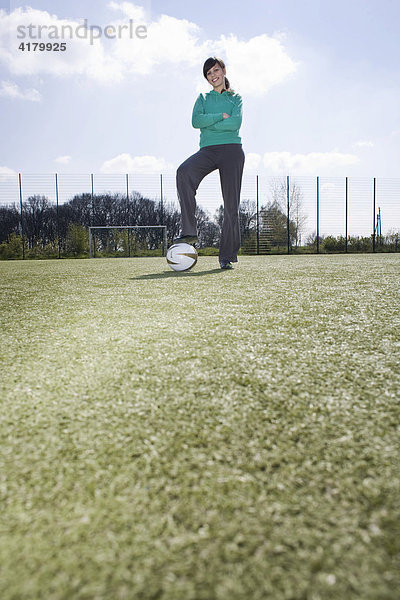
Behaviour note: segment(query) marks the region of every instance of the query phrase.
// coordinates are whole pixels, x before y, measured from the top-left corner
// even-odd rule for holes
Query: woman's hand
[[[231,116],[229,114],[225,113],[223,113],[223,119],[229,118]]]

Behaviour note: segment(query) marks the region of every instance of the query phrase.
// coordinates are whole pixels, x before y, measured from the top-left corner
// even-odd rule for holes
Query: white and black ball
[[[171,246],[168,250],[166,256],[167,262],[171,269],[178,271],[185,271],[189,270],[196,265],[198,256],[196,249],[192,245],[185,243],[176,243]]]

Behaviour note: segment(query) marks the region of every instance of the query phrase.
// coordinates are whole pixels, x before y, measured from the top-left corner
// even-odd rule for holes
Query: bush
[[[372,241],[371,237],[349,237],[348,242],[348,248],[349,252],[370,252],[372,249]]]
[[[57,241],[53,241],[55,242],[50,242],[44,246],[41,244],[36,244],[31,248],[27,250],[25,254],[26,258],[31,259],[49,259],[58,258],[58,248]]]
[[[322,250],[328,252],[344,252],[346,248],[346,241],[343,236],[335,237],[331,236],[327,236],[327,237],[323,239],[321,246]]]
[[[8,240],[3,242],[0,246],[0,260],[17,259],[22,259],[23,255],[22,236],[15,233],[12,233],[8,238]]]
[[[75,223],[69,225],[67,233],[66,244],[66,250],[68,254],[71,254],[75,257],[84,255],[88,253],[88,233],[87,229],[83,226]]]

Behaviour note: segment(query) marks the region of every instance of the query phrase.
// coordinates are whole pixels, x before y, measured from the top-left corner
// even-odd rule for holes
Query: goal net
[[[155,256],[165,256],[167,251],[167,227],[164,225],[153,225],[145,226],[93,226],[89,227],[89,257],[108,257]]]

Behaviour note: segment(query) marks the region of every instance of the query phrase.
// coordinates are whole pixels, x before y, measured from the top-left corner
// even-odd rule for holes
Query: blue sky
[[[383,0],[287,0],[195,2],[173,0],[144,2],[100,1],[60,1],[0,2],[0,108],[1,114],[0,175],[17,172],[42,173],[80,173],[173,172],[184,159],[198,149],[198,131],[191,129],[191,111],[198,92],[208,89],[201,70],[204,59],[215,53],[226,61],[230,83],[245,99],[242,135],[247,171],[271,174],[371,177],[398,177],[400,160],[400,60],[398,26],[400,19],[400,1]],[[130,20],[147,26],[147,39],[108,40],[103,36],[90,46],[88,39],[66,39],[66,52],[21,52],[16,33],[17,25],[32,23],[58,27],[68,23],[76,27],[86,20],[88,27],[125,24]]]

